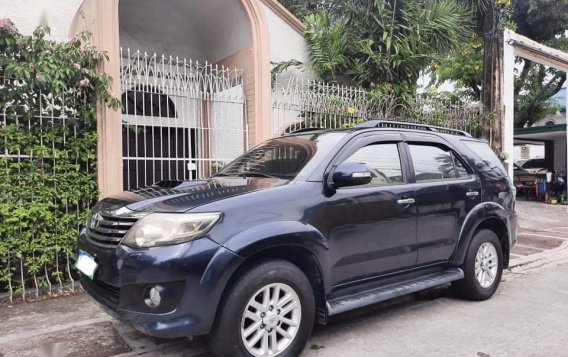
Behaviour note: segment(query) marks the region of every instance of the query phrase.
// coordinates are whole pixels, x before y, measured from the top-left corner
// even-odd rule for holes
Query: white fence
[[[123,148],[124,188],[129,189],[146,186],[162,180],[185,180],[208,176],[241,154],[247,148],[247,130],[242,71],[176,57],[144,53],[124,49],[121,58],[121,79],[123,110]]]
[[[336,84],[332,84],[292,77],[283,82],[277,77],[273,84],[272,105],[272,128],[274,136],[306,128],[317,128],[336,129],[350,127],[360,122],[376,119],[383,120],[392,120],[443,126],[455,129],[477,132],[483,119],[476,103],[465,100],[446,100],[425,96],[418,96],[409,100],[405,100],[391,96],[378,96],[360,88]]]

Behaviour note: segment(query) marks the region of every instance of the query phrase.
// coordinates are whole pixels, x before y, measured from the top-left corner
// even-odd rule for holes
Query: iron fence
[[[244,152],[247,147],[247,128],[242,70],[170,56],[145,53],[124,48],[121,52],[121,74],[122,100],[124,189],[131,189],[150,185],[158,181],[195,179],[208,176]]]
[[[273,83],[272,104],[272,127],[274,136],[307,128],[314,128],[337,129],[351,127],[357,123],[372,119],[401,121],[443,126],[477,133],[484,118],[480,113],[477,103],[466,99],[441,99],[437,97],[421,95],[411,99],[398,98],[392,95],[377,95],[360,88],[337,84],[333,84],[293,77],[283,81],[277,76]]]
[[[70,90],[57,95],[45,93],[38,87],[29,86],[24,79],[0,78],[0,191],[0,293],[6,292],[10,303],[18,293],[25,300],[30,295],[38,298],[43,289],[50,295],[55,291],[63,292],[65,285],[75,290],[75,274],[72,268],[76,237],[84,218],[85,212],[96,200],[98,194],[94,169],[96,144],[96,121],[78,117],[77,104],[80,100]]]

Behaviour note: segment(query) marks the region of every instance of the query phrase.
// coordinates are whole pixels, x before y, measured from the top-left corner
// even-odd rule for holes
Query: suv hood
[[[125,207],[132,211],[149,212],[183,212],[205,204],[249,193],[255,191],[267,189],[284,185],[291,181],[271,178],[254,178],[224,177],[222,178],[211,178],[206,180],[186,181],[163,181],[149,187],[123,192],[105,199],[101,202],[105,211],[109,213]]]

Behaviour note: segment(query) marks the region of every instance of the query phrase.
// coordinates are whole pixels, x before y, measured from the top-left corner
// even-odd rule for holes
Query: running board
[[[368,290],[345,297],[338,298],[328,301],[328,316],[336,315],[348,311],[366,306],[387,300],[445,284],[464,278],[464,272],[459,268],[449,268],[442,271],[397,283]]]

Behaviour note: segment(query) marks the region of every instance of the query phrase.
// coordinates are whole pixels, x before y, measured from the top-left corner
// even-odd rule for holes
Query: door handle
[[[475,198],[475,197],[479,196],[479,192],[477,191],[470,191],[466,193],[466,196],[471,198]]]
[[[396,202],[400,205],[408,205],[416,203],[414,198],[406,198],[404,199],[400,199]]]

